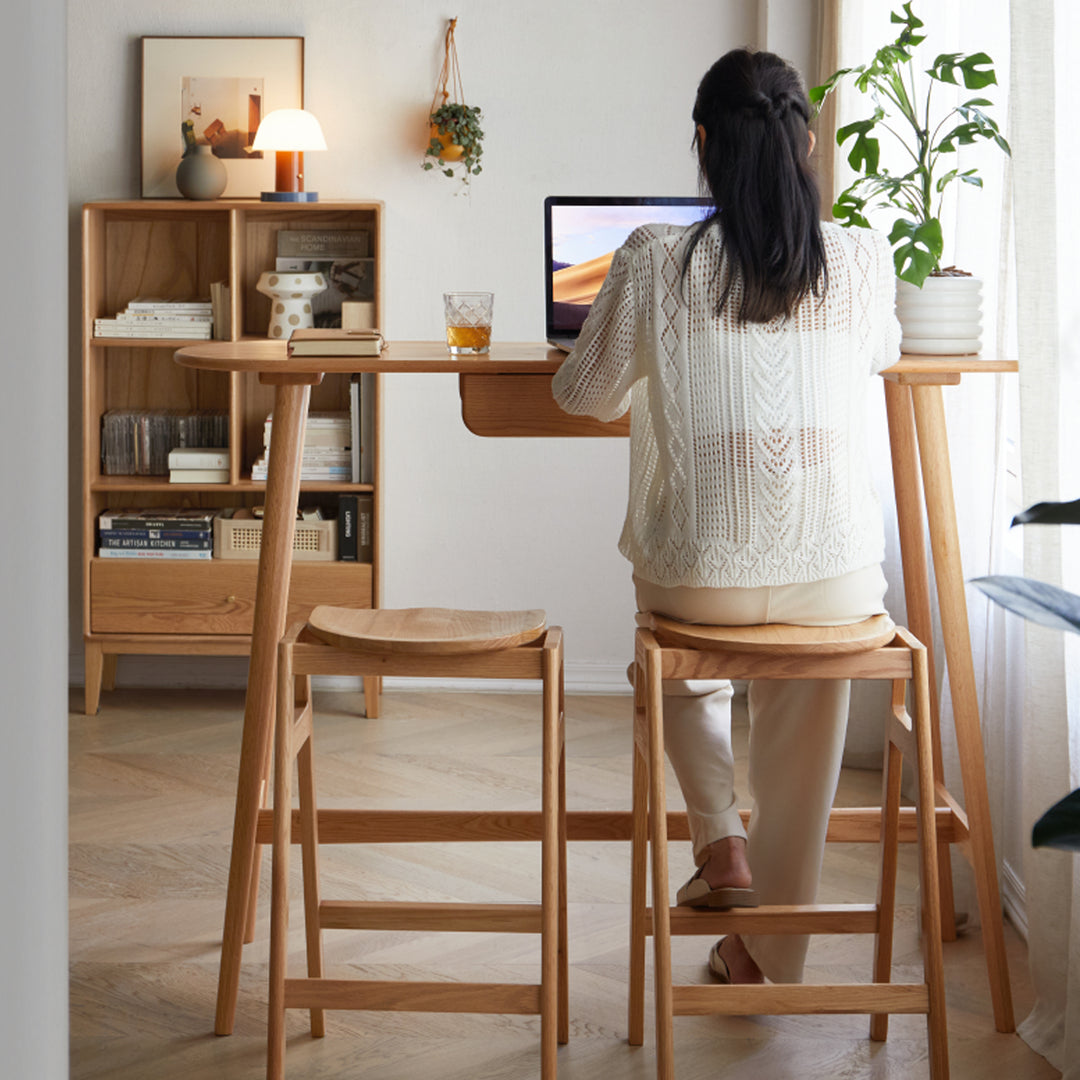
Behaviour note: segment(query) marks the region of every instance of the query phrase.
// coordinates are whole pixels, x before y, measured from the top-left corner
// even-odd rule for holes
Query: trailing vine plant
[[[430,132],[422,166],[427,172],[436,168],[445,176],[452,179],[458,177],[467,188],[472,176],[481,174],[482,141],[485,134],[480,126],[481,112],[480,107],[466,105],[462,85],[454,35],[457,19],[449,20],[444,42],[444,59],[440,77],[441,89],[437,88],[429,111]]]

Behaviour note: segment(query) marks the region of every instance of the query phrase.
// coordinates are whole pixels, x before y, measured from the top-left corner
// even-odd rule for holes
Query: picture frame
[[[226,167],[228,178],[224,198],[258,198],[263,190],[274,190],[274,155],[257,154],[249,149],[260,120],[276,108],[303,108],[304,41],[302,37],[176,37],[144,36],[141,40],[141,193],[144,198],[180,198],[174,175],[185,150],[184,120],[192,122],[191,134],[197,142],[209,142]]]

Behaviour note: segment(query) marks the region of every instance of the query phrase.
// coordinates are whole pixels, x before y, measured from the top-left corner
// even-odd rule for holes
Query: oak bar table
[[[265,806],[274,719],[277,644],[284,631],[303,438],[310,391],[326,373],[380,372],[457,373],[464,421],[469,430],[484,436],[609,437],[629,434],[627,417],[608,424],[563,413],[551,398],[551,379],[565,355],[541,343],[495,344],[486,356],[450,356],[443,342],[404,342],[391,345],[378,356],[288,357],[284,343],[256,340],[190,345],[175,352],[178,364],[203,370],[248,372],[275,388],[274,433],[269,457],[264,530],[261,545],[218,990],[215,1031],[224,1035],[233,1029],[243,943],[253,939],[260,848],[270,837],[272,811]],[[959,843],[974,868],[996,1030],[1010,1033],[1015,1027],[1006,959],[981,737],[941,387],[959,383],[963,373],[1017,371],[1016,362],[963,357],[932,359],[905,356],[884,375],[909,629],[924,643],[932,642],[928,567],[923,540],[923,505],[928,518],[966,810],[947,791],[943,777],[938,703],[932,696],[945,938],[955,937],[949,845]],[[569,840],[629,840],[630,812],[568,811],[567,830]],[[828,839],[875,842],[880,828],[879,808],[833,811]],[[688,839],[685,814],[669,813],[669,833],[672,839]],[[914,819],[906,814],[901,838],[914,839]],[[325,812],[328,826],[319,833],[329,843],[333,837],[332,812]],[[378,815],[372,815],[372,830],[379,830]]]

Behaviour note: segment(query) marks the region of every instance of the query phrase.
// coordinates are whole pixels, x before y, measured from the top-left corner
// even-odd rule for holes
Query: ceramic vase
[[[952,356],[979,353],[981,346],[981,279],[970,276],[930,276],[921,289],[901,280],[897,281],[896,311],[902,328],[901,352],[912,354]]]
[[[327,288],[328,282],[325,274],[316,272],[268,271],[261,274],[256,286],[258,291],[271,298],[271,317],[267,334],[268,338],[287,341],[295,329],[314,326],[311,297]]]
[[[217,198],[224,192],[227,182],[227,171],[224,162],[214,155],[212,147],[207,144],[197,144],[188,151],[181,160],[176,171],[176,184],[181,194],[186,198],[193,200],[212,200]]]

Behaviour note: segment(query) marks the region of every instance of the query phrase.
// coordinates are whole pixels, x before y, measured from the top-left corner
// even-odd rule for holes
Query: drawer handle
[[[236,595],[231,594],[226,597],[226,602],[231,604],[236,602]]]

